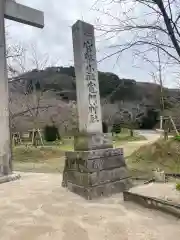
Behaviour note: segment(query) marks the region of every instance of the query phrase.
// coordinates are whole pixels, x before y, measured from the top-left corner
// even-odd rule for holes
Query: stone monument
[[[127,190],[130,186],[130,180],[123,154],[123,149],[119,148],[115,149],[114,150],[110,135],[102,133],[102,123],[98,76],[96,54],[94,31],[94,26],[79,20],[73,25],[72,30],[74,53],[74,59],[76,79],[76,85],[77,101],[79,121],[79,134],[75,136],[74,147],[74,151],[66,152],[66,156],[62,186],[67,188],[71,191],[76,193],[88,199],[93,199],[102,196],[107,196]]]
[[[0,183],[3,182],[12,180],[17,177],[14,176],[16,175],[12,175],[12,169],[11,146],[10,135],[9,116],[9,106],[8,83],[7,70],[6,57],[5,34],[4,18],[36,27],[40,28],[44,28],[44,14],[37,10],[27,7],[23,5],[19,4],[12,0],[0,0],[0,94],[1,98],[0,109],[0,131],[1,135],[0,140]]]

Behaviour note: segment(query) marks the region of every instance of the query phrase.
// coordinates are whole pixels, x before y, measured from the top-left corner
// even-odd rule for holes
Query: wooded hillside
[[[34,70],[19,76],[9,83],[10,95],[10,107],[13,118],[14,125],[16,128],[25,130],[31,128],[34,124],[42,126],[54,122],[59,125],[59,127],[65,124],[67,129],[77,128],[77,116],[75,103],[76,99],[76,88],[74,67],[50,67],[43,70]],[[132,79],[123,79],[112,73],[99,72],[99,81],[101,100],[102,104],[103,118],[111,125],[116,120],[122,118],[122,112],[131,111],[134,115],[145,113],[148,108],[152,108],[158,111],[160,108],[160,86],[154,83],[138,82]],[[165,107],[169,109],[180,99],[180,95],[178,90],[164,89],[165,103]],[[18,126],[20,118],[22,123]]]

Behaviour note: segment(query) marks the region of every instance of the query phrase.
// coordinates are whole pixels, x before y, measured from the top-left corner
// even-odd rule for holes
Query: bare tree
[[[139,116],[143,116],[145,111],[142,111],[144,110],[140,108],[140,104],[136,103],[128,102],[124,102],[120,103],[118,107],[119,107],[119,112],[121,113],[122,117],[122,121],[125,127],[126,126],[129,130],[130,136],[133,137],[134,135],[134,128],[135,130],[138,126]]]
[[[132,113],[130,113],[130,111],[126,109],[124,109],[124,103],[122,100],[120,103],[116,103],[112,104],[109,103],[111,99],[118,90],[123,86],[123,82],[120,82],[118,86],[105,98],[101,101],[103,118],[107,126],[111,126],[112,127],[115,122],[124,123],[126,122],[126,127],[127,126],[131,128],[129,129],[132,129]],[[127,112],[130,117],[128,119],[126,118]],[[133,135],[133,132],[131,131],[131,135]],[[127,124],[128,121],[129,124]],[[131,125],[130,123],[131,121]]]
[[[153,70],[150,74],[152,78],[157,85],[156,97],[157,97],[159,102],[160,116],[160,129],[164,129],[164,136],[165,140],[168,139],[168,134],[171,124],[177,135],[179,135],[179,134],[174,121],[171,115],[172,111],[172,106],[173,100],[177,107],[179,104],[177,98],[178,97],[169,98],[166,93],[166,90],[164,82],[166,77],[166,69],[168,62],[165,63],[162,61],[159,48],[156,49],[156,53],[154,56],[154,60],[152,61],[146,58],[145,60],[149,62],[153,67],[154,72]]]
[[[47,97],[48,93],[42,88],[41,83],[39,77],[37,73],[41,71],[50,66],[48,54],[39,57],[38,51],[33,44],[30,49],[26,49],[20,46],[21,54],[12,57],[9,61],[9,69],[12,77],[9,82],[10,90],[10,121],[12,126],[14,126],[13,120],[17,117],[21,115],[21,116],[28,115],[29,119],[33,124],[33,135],[32,139],[33,145],[36,145],[36,140],[35,136],[39,135],[42,144],[42,138],[39,130],[39,126],[38,122],[39,120],[39,116],[42,111],[46,111],[50,108],[55,106]],[[13,111],[16,109],[15,104],[19,107],[18,111]],[[27,73],[29,70],[31,73],[29,77]],[[33,71],[30,70],[36,69]]]
[[[18,44],[10,44],[9,42],[11,39],[10,35],[7,28],[6,29],[6,40],[7,42],[6,47],[6,51],[7,67],[8,75],[9,77],[13,77],[15,73],[14,69],[12,65],[12,61],[16,59],[18,59],[23,55],[24,49],[22,45]]]
[[[134,0],[136,1],[128,0],[97,0],[92,8],[101,14],[97,22],[97,29],[101,32],[100,36],[107,39],[115,42],[114,44],[110,44],[111,53],[106,55],[102,60],[114,55],[120,56],[124,51],[131,49],[132,53],[136,58],[146,56],[151,59],[153,58],[153,53],[158,47],[160,55],[165,56],[161,59],[168,59],[169,64],[180,64],[180,2],[177,0]]]
[[[72,101],[71,101],[67,103],[63,101],[57,100],[57,103],[55,107],[53,108],[49,108],[50,112],[49,117],[50,115],[50,121],[56,125],[58,127],[61,134],[62,135],[74,135],[78,130],[78,124],[77,107],[76,102]]]
[[[108,103],[103,103],[102,106],[102,112],[103,122],[105,122],[106,123],[108,127],[112,127],[115,121],[115,120],[119,120],[119,123],[122,117],[120,110],[119,112],[118,104],[115,103],[113,104],[106,102]]]
[[[73,127],[73,121],[77,121],[75,116],[76,112],[76,107],[74,110],[71,102],[65,102],[60,99],[54,97],[54,95],[51,96],[48,92],[45,92],[40,99],[39,97],[39,102],[34,104],[34,98],[33,94],[26,96],[25,94],[13,93],[11,96],[10,108],[12,123],[15,126],[17,126],[18,130],[21,129],[36,128],[42,128],[46,125],[50,125],[55,124],[62,132],[66,130],[65,125],[68,125],[68,128]],[[22,120],[20,123],[20,119]]]
[[[134,0],[136,1],[128,0],[97,0],[91,9],[98,11],[101,16],[97,19],[96,28],[100,33],[100,39],[107,40],[109,48],[108,53],[100,61],[100,62],[112,56],[117,56],[117,62],[123,53],[130,50],[135,60],[139,59],[144,62],[155,66],[156,70],[156,73],[152,72],[152,77],[158,82],[160,91],[158,95],[160,104],[160,109],[161,115],[164,115],[166,97],[164,92],[163,79],[162,73],[164,68],[168,68],[169,67],[173,69],[175,66],[179,66],[180,60],[180,2],[177,0],[169,1],[171,0]],[[154,62],[154,56],[156,59]]]

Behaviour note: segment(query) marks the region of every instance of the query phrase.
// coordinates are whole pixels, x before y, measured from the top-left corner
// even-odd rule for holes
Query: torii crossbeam
[[[12,0],[0,0],[0,176],[8,175],[12,173],[12,166],[11,147],[10,134],[9,111],[9,102],[8,83],[7,70],[6,55],[5,32],[5,18],[11,20],[32,26],[40,28],[44,28],[44,16],[43,12],[31,8],[18,3]]]

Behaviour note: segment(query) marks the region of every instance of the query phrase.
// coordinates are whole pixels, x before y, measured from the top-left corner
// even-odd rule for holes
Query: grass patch
[[[176,135],[174,138],[174,140],[179,141],[180,143],[180,135]]]
[[[32,146],[24,146],[14,147],[13,150],[13,166],[15,171],[32,172],[48,172],[52,173],[57,172],[62,172],[64,167],[65,151],[72,150],[71,146],[67,145],[62,145],[64,146],[48,146],[38,147],[36,148]]]
[[[179,191],[180,191],[180,183],[177,183],[176,186],[176,190]]]
[[[13,162],[13,167],[15,171],[26,172],[44,173],[62,173],[64,168],[64,157],[60,157],[62,158],[49,159],[48,161],[34,162]]]
[[[65,152],[68,151],[73,151],[74,148],[73,143],[74,145],[73,138],[67,138],[62,141],[50,142],[44,142],[44,146],[40,146],[36,148],[34,147],[29,143],[26,145],[17,146],[13,148],[13,160],[14,170],[18,171],[45,172],[62,172],[64,167],[64,160]],[[122,133],[114,137],[115,142],[115,146],[121,145],[121,146],[128,141],[131,141],[144,140],[145,138],[136,134],[133,138],[129,136],[129,131],[127,130],[123,130]],[[136,146],[130,146],[132,147],[127,147],[132,150],[130,154],[132,153]],[[125,147],[125,152],[127,153],[128,151]]]
[[[23,162],[38,162],[45,161],[52,158],[60,157],[64,155],[64,153],[59,147],[51,146],[37,147],[37,148],[30,146],[24,147],[26,146],[20,146],[18,147],[14,147],[13,150],[13,159],[14,161]]]
[[[127,128],[126,130],[123,130],[120,134],[116,135],[113,136],[114,145],[117,146],[120,144],[127,142],[140,141],[146,140],[147,139],[143,136],[136,133],[134,133],[134,136],[130,136],[130,132]]]
[[[145,140],[147,139],[143,136],[136,134],[133,136],[132,136],[125,134],[120,134],[118,135],[113,137],[113,139],[115,142],[124,141],[124,142],[129,141],[138,141]]]
[[[156,142],[152,144],[143,146],[141,147],[130,156],[127,159],[127,163],[131,171],[133,176],[140,175],[146,175],[148,176],[152,174],[152,170],[156,168],[159,168],[169,173],[180,173],[180,142],[176,141],[173,139],[166,141],[162,139],[161,139]]]
[[[32,172],[48,172],[52,173],[57,172],[62,172],[64,168],[65,151],[71,151],[74,149],[73,144],[73,140],[71,139],[65,139],[65,140],[61,142],[62,141],[48,142],[44,141],[44,146],[39,146],[36,148],[29,143],[25,145],[24,145],[13,147],[13,165],[15,171]]]

